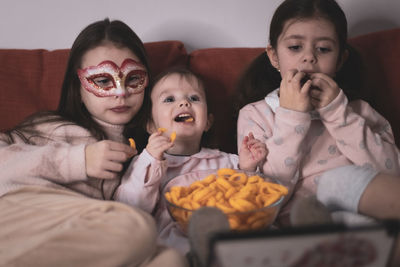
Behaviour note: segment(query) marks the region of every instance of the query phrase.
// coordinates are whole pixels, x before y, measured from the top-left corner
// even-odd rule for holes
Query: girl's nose
[[[115,98],[118,99],[123,99],[128,97],[129,95],[130,94],[125,93],[121,94],[115,95]]]
[[[180,107],[189,107],[190,106],[190,102],[186,99],[184,99],[180,101],[179,106]]]
[[[306,63],[316,63],[317,60],[313,52],[311,51],[306,51],[303,56],[303,62]]]
[[[115,98],[126,98],[130,96],[130,94],[127,89],[128,88],[122,87],[122,91],[121,89],[118,94],[115,95]]]
[[[116,94],[116,98],[121,97],[119,98],[124,98],[128,96],[129,96],[128,88],[123,84],[122,84],[120,80],[117,79],[116,82],[116,89],[117,87]]]

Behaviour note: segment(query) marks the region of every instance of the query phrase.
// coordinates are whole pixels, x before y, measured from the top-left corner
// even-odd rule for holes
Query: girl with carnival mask
[[[0,135],[0,167],[1,171],[0,190],[0,265],[69,266],[161,266],[184,266],[187,261],[174,250],[164,248],[156,244],[156,228],[152,216],[139,209],[114,201],[114,194],[120,183],[121,174],[131,158],[141,150],[147,136],[142,127],[143,116],[142,109],[150,74],[145,50],[142,42],[129,26],[120,21],[105,20],[89,24],[77,37],[71,49],[62,88],[61,97],[57,110],[35,114],[13,129]],[[138,142],[138,149],[130,147],[127,142],[132,135]]]

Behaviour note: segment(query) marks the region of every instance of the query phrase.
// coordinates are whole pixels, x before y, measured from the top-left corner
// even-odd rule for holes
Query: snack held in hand
[[[170,138],[171,142],[174,142],[176,138],[176,133],[175,131],[171,133]],[[166,132],[168,130],[165,128],[160,127],[159,129],[158,127],[158,131],[162,133]]]
[[[176,138],[176,132],[172,132],[170,136],[171,143],[172,142],[174,142]]]
[[[136,149],[136,144],[133,138],[130,138],[128,139],[130,144],[131,148]]]
[[[257,229],[269,226],[274,220],[284,196],[288,194],[288,189],[284,186],[280,184],[268,181],[263,177],[256,175],[249,176],[245,173],[232,169],[226,168],[222,168],[200,180],[194,182],[189,186],[174,186],[164,195],[167,201],[174,205],[169,205],[169,210],[174,219],[185,229],[192,212],[201,207],[207,206],[219,208],[227,215],[231,228],[235,230]]]

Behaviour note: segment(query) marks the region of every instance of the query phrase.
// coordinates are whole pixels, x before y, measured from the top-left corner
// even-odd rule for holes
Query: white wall
[[[78,33],[87,25],[92,22],[106,17],[122,20],[132,27],[144,42],[164,40],[180,40],[184,42],[188,50],[211,47],[260,47],[266,45],[268,36],[268,26],[273,13],[282,0],[139,0],[4,0],[0,0],[0,48],[26,48],[30,49],[41,48],[50,49],[69,48]],[[350,37],[379,30],[400,27],[400,0],[338,0],[348,17]]]

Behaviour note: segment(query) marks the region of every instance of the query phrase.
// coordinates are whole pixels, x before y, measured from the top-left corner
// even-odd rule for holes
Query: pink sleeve
[[[159,188],[162,178],[166,171],[167,167],[166,161],[159,161],[152,157],[145,148],[140,155],[134,158],[129,167],[122,178],[121,184],[116,193],[115,199],[130,205],[139,207],[147,212],[151,213],[159,200]]]
[[[357,165],[366,166],[370,166],[375,169],[390,174],[398,175],[400,173],[399,158],[399,151],[395,144],[394,137],[389,122],[372,108],[369,104],[361,100],[355,101],[348,104],[348,101],[342,90],[339,95],[327,106],[319,110],[322,121],[329,132],[336,141],[337,146],[346,157]]]
[[[275,114],[268,105],[262,100],[255,105],[249,104],[240,111],[238,121],[238,145],[240,144],[244,136],[253,131],[255,138],[265,142],[269,151],[266,162],[263,167],[263,172],[268,175],[278,178],[282,181],[288,183],[293,183],[296,172],[301,161],[304,156],[302,146],[305,137],[310,127],[311,119],[308,113],[297,112],[278,107]]]
[[[18,181],[23,182],[23,180],[29,181],[33,178],[40,178],[60,184],[64,184],[87,180],[85,164],[85,144],[80,144],[72,145],[68,143],[56,140],[53,140],[44,145],[30,145],[18,140],[12,145],[0,140],[0,162],[1,176],[11,181]]]

